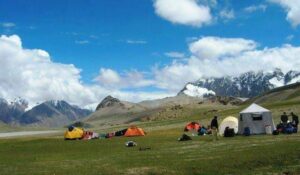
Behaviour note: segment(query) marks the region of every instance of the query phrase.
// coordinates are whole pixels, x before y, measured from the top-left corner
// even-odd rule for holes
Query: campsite
[[[0,0],[0,175],[300,175],[300,0]]]
[[[36,136],[16,138],[0,139],[0,151],[1,157],[0,161],[1,169],[1,174],[11,174],[17,172],[17,174],[270,174],[280,174],[284,173],[291,174],[299,174],[300,170],[299,164],[300,138],[300,134],[290,134],[268,135],[264,134],[245,136],[241,135],[229,138],[222,137],[220,136],[218,141],[212,141],[211,136],[194,136],[187,134],[193,139],[185,142],[178,142],[178,138],[183,134],[185,125],[192,121],[201,121],[201,124],[209,124],[211,117],[215,114],[220,116],[220,122],[227,116],[232,116],[239,117],[239,112],[250,106],[251,103],[236,107],[230,106],[215,113],[211,112],[207,115],[207,111],[211,111],[210,107],[206,107],[199,110],[192,116],[167,120],[140,122],[134,123],[145,130],[146,135],[137,137],[115,137],[104,139],[81,140],[67,141],[63,139],[64,130],[58,134],[54,134],[46,136]],[[287,101],[272,103],[264,103],[264,107],[271,110],[275,124],[279,122],[282,111],[290,111],[299,112],[299,102],[294,100],[287,100]],[[117,125],[106,129],[89,128],[99,133],[117,131],[130,126],[126,125]],[[126,147],[125,143],[132,140],[138,144],[134,147]]]

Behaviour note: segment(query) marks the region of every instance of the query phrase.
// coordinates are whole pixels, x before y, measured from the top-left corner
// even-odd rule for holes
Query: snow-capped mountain
[[[188,83],[178,94],[185,94],[191,96],[202,96],[209,92],[210,94],[214,94],[220,96],[229,96],[249,98],[259,95],[274,88],[279,87],[298,82],[300,82],[300,72],[294,71],[290,71],[285,74],[279,69],[275,69],[274,71],[270,72],[258,71],[260,72],[248,72],[235,77],[231,76],[227,76],[218,78],[211,78],[201,79],[195,82]]]
[[[28,106],[28,102],[25,100],[21,98],[17,98],[9,102],[6,99],[0,98],[0,120],[6,123],[13,123],[17,121],[22,115],[25,111]]]
[[[17,98],[8,102],[6,99],[0,98],[0,121],[11,124],[41,124],[47,126],[61,126],[77,120],[87,116],[93,111],[82,109],[77,106],[71,105],[64,101],[54,100],[48,101],[38,104],[35,106],[30,107],[27,101],[21,98]]]
[[[34,107],[30,110],[24,113],[21,117],[19,121],[22,124],[41,124],[44,126],[62,126],[70,123],[70,122],[78,120],[87,116],[92,113],[91,112],[91,111],[77,107],[78,106],[71,105],[65,101],[53,100],[49,101],[47,101],[38,105]]]

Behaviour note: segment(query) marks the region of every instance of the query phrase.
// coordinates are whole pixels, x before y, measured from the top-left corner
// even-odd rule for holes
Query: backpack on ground
[[[179,139],[178,137],[178,141],[185,141],[192,140],[191,137],[185,134],[183,134]]]
[[[274,135],[279,135],[279,131],[277,130],[275,130],[271,133]]]
[[[245,127],[244,130],[244,131],[243,135],[246,136],[250,136],[251,132],[250,133],[250,128],[249,127]]]
[[[224,137],[234,137],[235,133],[233,128],[226,127],[224,131]]]
[[[125,146],[130,147],[138,146],[137,145],[137,143],[133,141],[129,141],[125,143]]]

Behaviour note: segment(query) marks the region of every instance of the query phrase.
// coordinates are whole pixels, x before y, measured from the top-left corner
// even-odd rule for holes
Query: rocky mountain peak
[[[214,93],[219,96],[224,96],[243,97],[248,98],[256,96],[275,88],[298,82],[300,82],[300,72],[294,71],[290,71],[285,74],[282,70],[277,68],[270,72],[260,71],[257,72],[251,71],[244,73],[238,76],[211,77],[204,79],[202,78],[197,81],[188,83],[178,94],[185,94],[191,96],[197,96],[196,93],[187,93],[188,86],[193,86],[194,89],[201,89],[202,91]]]
[[[117,104],[121,104],[121,101],[120,100],[109,95],[110,96],[105,97],[100,103],[97,107],[96,110],[98,110],[102,108],[113,106]]]

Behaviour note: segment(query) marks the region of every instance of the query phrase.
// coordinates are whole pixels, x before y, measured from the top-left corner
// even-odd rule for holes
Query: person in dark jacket
[[[217,118],[219,117],[215,116],[214,117],[211,122],[211,127],[214,128],[212,127],[218,128],[218,122]]]
[[[292,112],[291,111],[292,121],[293,126],[297,128],[298,130],[299,118],[299,117]]]
[[[215,116],[214,117],[211,122],[211,126],[213,138],[214,140],[218,140],[218,125],[219,127],[218,122],[217,118],[219,117]]]
[[[287,124],[288,118],[288,117],[286,113],[287,112],[283,112],[283,114],[281,116],[281,120],[283,124]]]

